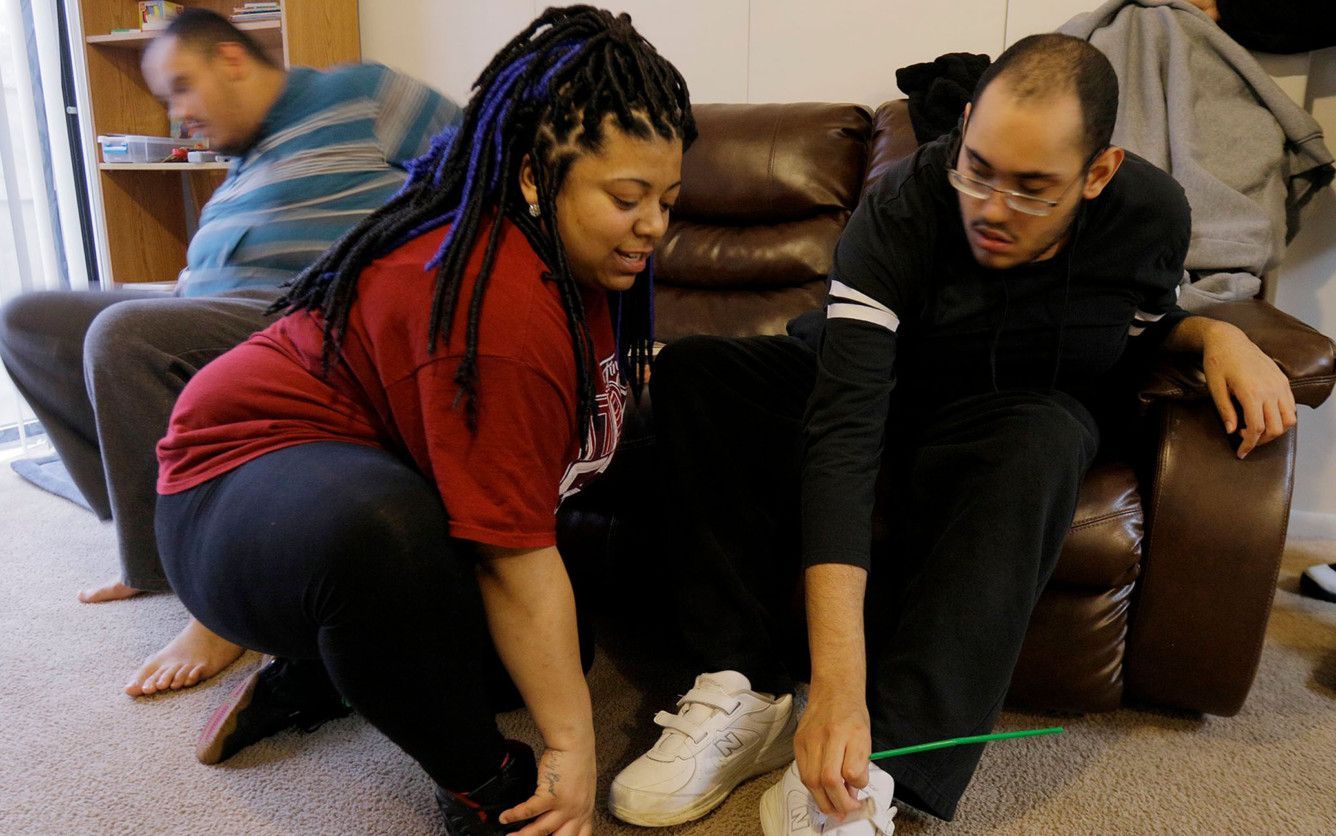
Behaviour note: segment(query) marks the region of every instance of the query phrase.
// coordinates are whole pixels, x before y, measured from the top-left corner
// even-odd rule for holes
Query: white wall
[[[630,12],[639,30],[681,70],[697,102],[849,101],[872,105],[901,96],[894,83],[894,69],[956,51],[987,53],[995,57],[1005,46],[1028,34],[1052,30],[1074,15],[1101,5],[1099,0],[649,0],[609,3],[608,8]],[[414,74],[462,101],[478,72],[495,51],[547,5],[546,0],[361,0],[362,55]],[[1336,335],[1336,191],[1330,189],[1309,208],[1302,232],[1289,249],[1274,289],[1276,305],[1328,335]],[[1336,403],[1302,413],[1292,536],[1336,537]],[[1336,148],[1336,48],[1312,54],[1311,73],[1304,57],[1265,63],[1287,92],[1315,113]]]
[[[836,0],[824,3],[796,0],[626,0],[606,3],[607,8],[630,13],[638,29],[685,75],[694,102],[849,101],[873,105],[900,95],[894,83],[894,69],[955,50],[996,54],[1003,48],[1007,14],[1007,0],[950,0],[949,21],[942,18],[943,0]],[[413,73],[461,100],[479,71],[501,45],[551,2],[544,0],[360,0],[362,56]],[[1031,4],[1053,5],[1054,0],[1029,0]]]
[[[1336,335],[1336,190],[1329,186],[1306,210],[1299,235],[1292,242],[1281,265],[1275,288],[1275,305],[1329,336]],[[1300,416],[1299,455],[1290,536],[1336,539],[1336,404],[1329,402],[1315,412],[1304,411]],[[1311,53],[1306,89],[1301,99],[1322,127],[1329,147],[1336,148],[1336,47]]]

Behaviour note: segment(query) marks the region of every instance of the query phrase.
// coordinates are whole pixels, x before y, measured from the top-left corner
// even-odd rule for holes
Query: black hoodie
[[[966,240],[956,195],[946,179],[947,156],[958,135],[953,131],[891,168],[864,197],[837,244],[824,327],[811,336],[818,350],[818,376],[807,417],[803,496],[804,562],[868,564],[873,491],[890,409],[913,415],[963,397],[995,391],[1057,388],[1084,400],[1099,391],[1130,345],[1151,350],[1185,314],[1175,303],[1190,235],[1190,211],[1182,189],[1169,175],[1131,153],[1100,196],[1082,206],[1079,227],[1053,258],[1004,270],[984,269],[974,259]]]

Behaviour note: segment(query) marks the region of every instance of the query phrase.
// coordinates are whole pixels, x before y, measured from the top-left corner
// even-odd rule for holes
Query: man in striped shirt
[[[142,69],[150,88],[193,133],[209,137],[212,148],[239,158],[203,210],[174,296],[139,290],[40,293],[17,298],[0,313],[0,358],[40,420],[77,485],[99,517],[115,522],[123,571],[116,580],[79,594],[84,602],[108,601],[168,587],[159,562],[154,534],[155,452],[178,392],[199,368],[266,325],[278,290],[353,225],[391,198],[404,182],[408,162],[426,151],[434,134],[459,120],[460,108],[423,84],[379,65],[347,65],[325,71],[277,66],[255,43],[218,14],[190,8],[145,51]],[[147,661],[125,686],[132,696],[192,685],[229,664],[241,651],[193,621],[172,643]]]

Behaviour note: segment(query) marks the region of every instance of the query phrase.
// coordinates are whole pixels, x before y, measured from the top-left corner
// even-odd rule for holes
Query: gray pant
[[[123,583],[141,590],[169,589],[158,555],[154,530],[157,468],[156,444],[164,436],[174,403],[187,382],[203,365],[241,342],[273,319],[264,313],[280,292],[269,288],[205,298],[174,297],[148,291],[54,292],[27,294],[0,308],[0,359],[44,428],[74,481],[100,519],[113,521],[118,535]]]

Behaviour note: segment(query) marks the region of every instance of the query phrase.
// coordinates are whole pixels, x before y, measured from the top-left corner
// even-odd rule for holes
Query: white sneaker
[[[783,778],[763,794],[760,804],[760,817],[764,836],[814,836],[818,834],[837,834],[841,836],[892,836],[894,829],[893,819],[897,811],[892,805],[894,786],[893,778],[874,764],[869,765],[869,783],[857,793],[864,803],[861,811],[848,815],[841,823],[821,813],[811,793],[801,782],[795,762],[784,774]]]
[[[608,807],[614,816],[628,823],[652,827],[674,825],[700,818],[722,802],[737,785],[752,777],[777,769],[793,759],[793,739],[796,723],[791,694],[774,698],[752,691],[748,679],[734,670],[698,675],[694,687],[679,699],[677,715],[660,710],[653,721],[665,729],[655,746],[621,771],[611,784]]]

